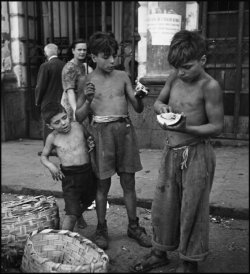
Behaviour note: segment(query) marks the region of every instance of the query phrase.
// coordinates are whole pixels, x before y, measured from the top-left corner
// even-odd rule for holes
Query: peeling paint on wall
[[[10,48],[10,43],[9,16],[7,12],[7,3],[8,2],[5,1],[1,2],[1,12],[2,10],[1,19],[1,75],[6,72],[11,71],[12,67],[11,53]]]
[[[1,33],[1,73],[2,73],[6,72],[11,71],[12,67],[11,55],[10,50],[10,39],[4,38],[3,37],[3,36],[6,37],[10,36],[6,33]]]

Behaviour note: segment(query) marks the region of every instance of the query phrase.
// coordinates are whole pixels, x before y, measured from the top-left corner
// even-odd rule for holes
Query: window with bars
[[[96,1],[79,1],[79,37],[85,38],[87,41],[91,35],[95,32],[98,31],[102,31],[104,30],[110,32],[112,31],[112,2],[105,2],[105,11],[103,11],[103,7],[102,2]],[[105,12],[105,14],[102,13]],[[103,24],[104,22],[105,26]]]

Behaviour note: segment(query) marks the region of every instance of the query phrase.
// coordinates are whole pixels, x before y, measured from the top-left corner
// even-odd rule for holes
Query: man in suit
[[[51,102],[58,102],[60,103],[63,91],[62,82],[62,70],[65,64],[66,63],[58,58],[58,46],[52,43],[49,43],[44,48],[44,53],[46,57],[46,62],[41,65],[39,69],[36,88],[35,89],[35,102],[36,106],[42,110],[45,106],[47,104]],[[48,134],[52,131],[48,129],[43,120],[43,139],[44,145]]]

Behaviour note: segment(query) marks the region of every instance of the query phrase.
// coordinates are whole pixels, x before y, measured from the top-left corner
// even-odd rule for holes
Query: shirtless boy
[[[167,251],[172,251],[178,248],[180,261],[176,272],[197,272],[199,262],[204,260],[208,254],[209,217],[209,196],[212,185],[215,168],[215,154],[208,138],[221,134],[223,127],[223,95],[218,82],[205,72],[204,67],[206,60],[206,49],[205,40],[196,32],[182,30],[174,35],[169,50],[168,60],[173,69],[158,97],[154,105],[155,111],[158,114],[167,112],[182,113],[182,120],[174,126],[159,125],[166,131],[166,143],[163,151],[160,169],[152,206],[152,218],[153,236],[151,253],[145,257],[130,269],[134,272],[145,272],[157,267],[168,264]]]
[[[42,117],[49,128],[53,130],[48,136],[41,156],[41,163],[48,168],[54,180],[62,180],[62,185],[63,195],[65,202],[65,210],[66,214],[62,225],[62,229],[73,231],[76,222],[79,228],[84,228],[86,224],[82,216],[82,214],[91,204],[95,198],[96,192],[96,182],[93,175],[88,150],[94,146],[93,140],[91,136],[89,136],[85,128],[77,122],[71,122],[66,111],[60,103],[49,103],[42,109]],[[49,154],[54,147],[61,163],[60,168],[57,167],[54,163],[49,160]]]
[[[127,232],[128,236],[137,240],[140,245],[147,247],[151,247],[151,240],[146,233],[145,228],[139,226],[136,210],[135,173],[142,169],[135,131],[133,126],[128,116],[128,102],[129,100],[136,112],[142,113],[144,106],[141,98],[136,98],[129,78],[126,72],[120,71],[114,69],[118,45],[117,41],[110,34],[98,32],[91,36],[89,43],[89,47],[93,60],[96,64],[96,69],[85,77],[85,88],[78,98],[76,113],[76,119],[81,123],[88,115],[91,111],[93,115],[93,121],[90,129],[95,141],[96,148],[95,161],[96,167],[95,172],[98,179],[97,185],[96,208],[98,223],[94,240],[97,245],[103,249],[108,249],[108,231],[106,219],[105,220],[107,197],[111,183],[111,176],[117,173],[120,177],[120,181],[124,195],[124,200],[127,212],[129,224]]]

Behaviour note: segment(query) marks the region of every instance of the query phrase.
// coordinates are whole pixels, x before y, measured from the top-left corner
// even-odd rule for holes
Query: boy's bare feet
[[[162,266],[169,264],[169,260],[167,257],[167,256],[166,252],[161,251],[153,249],[152,249],[150,253],[143,257],[141,261],[130,267],[130,271],[134,273],[143,273]]]

